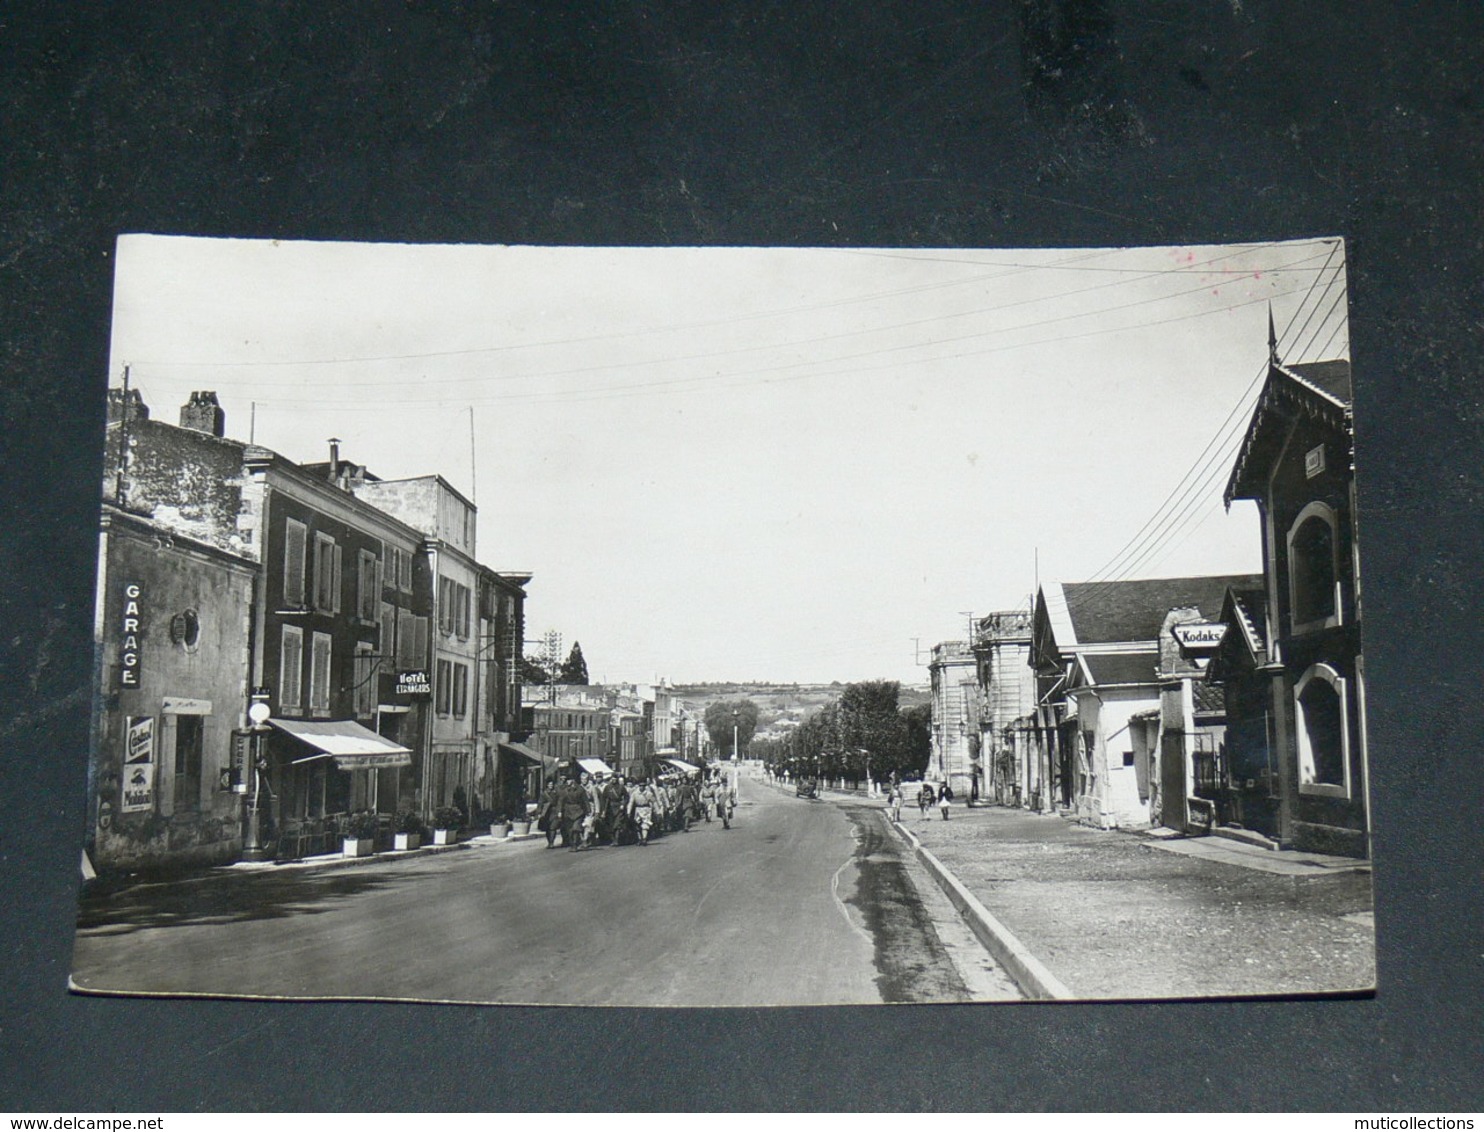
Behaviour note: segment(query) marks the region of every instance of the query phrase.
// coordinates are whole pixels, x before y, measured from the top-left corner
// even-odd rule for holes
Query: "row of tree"
[[[752,752],[776,773],[788,772],[792,777],[821,777],[863,781],[868,772],[873,779],[882,780],[894,772],[904,779],[920,776],[926,768],[931,750],[931,706],[926,704],[904,709],[900,707],[900,683],[892,681],[869,681],[845,685],[838,700],[813,713],[785,739],[759,740]]]

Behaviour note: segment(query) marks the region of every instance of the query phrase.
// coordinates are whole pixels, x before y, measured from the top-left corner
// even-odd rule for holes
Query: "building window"
[[[1349,751],[1345,681],[1330,665],[1318,664],[1307,670],[1294,688],[1300,792],[1349,797],[1348,755]]]
[[[289,518],[286,522],[283,579],[283,600],[286,607],[298,607],[305,604],[306,551],[307,528],[305,524]]]
[[[174,774],[174,807],[176,811],[199,809],[204,740],[204,717],[199,715],[178,715],[174,717],[175,727]]]
[[[399,547],[391,547],[392,560],[391,565],[391,583],[397,590],[408,593],[411,589],[411,558],[409,552]]]
[[[468,709],[468,686],[469,668],[465,665],[458,663],[452,663],[452,714],[459,719],[466,716]]]
[[[312,712],[329,714],[330,706],[330,691],[332,639],[329,634],[314,632],[312,638],[311,675],[309,706]]]
[[[397,608],[389,603],[383,601],[380,605],[380,621],[378,647],[378,653],[383,657],[389,660],[397,655],[396,648]]]
[[[371,622],[377,619],[380,603],[381,590],[380,579],[380,561],[374,552],[361,549],[358,553],[357,590],[357,616],[364,621]]]
[[[281,711],[297,713],[301,707],[304,644],[302,629],[294,626],[283,626],[282,631],[280,658],[280,668],[279,707]]]
[[[340,609],[341,575],[341,548],[332,537],[321,533],[315,534],[314,583],[314,602],[317,612],[338,613]]]
[[[441,659],[436,662],[435,681],[435,712],[440,715],[449,715],[451,706],[451,661]]]
[[[378,664],[375,658],[375,648],[370,642],[357,642],[355,647],[354,684],[353,700],[356,715],[362,718],[371,717],[375,712]]]
[[[1294,632],[1302,632],[1339,624],[1338,589],[1338,545],[1336,512],[1326,504],[1315,502],[1305,507],[1298,515],[1288,534],[1288,564],[1291,611],[1290,618]]]

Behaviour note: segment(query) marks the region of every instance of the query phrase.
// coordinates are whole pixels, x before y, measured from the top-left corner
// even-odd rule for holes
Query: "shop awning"
[[[614,774],[613,769],[601,759],[593,758],[578,758],[577,762],[582,769],[593,775],[601,774],[610,776]]]
[[[694,765],[679,759],[673,758],[665,758],[665,762],[687,774],[698,773],[700,768]]]
[[[337,769],[346,771],[411,766],[411,751],[353,721],[347,720],[324,722],[270,719],[271,725],[315,749],[318,753],[302,759],[293,760],[296,764],[326,757],[333,758]]]
[[[545,755],[522,743],[516,742],[500,742],[498,745],[500,750],[512,753],[538,765],[542,765],[550,769],[555,767],[557,760],[553,757]]]

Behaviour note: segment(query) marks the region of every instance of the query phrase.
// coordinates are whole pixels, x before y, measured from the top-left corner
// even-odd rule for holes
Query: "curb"
[[[1052,1001],[1071,1000],[1075,997],[1069,988],[1058,979],[1003,925],[984,906],[910,830],[888,818],[888,822],[912,847],[916,856],[957,909],[971,930],[1024,994],[1032,1000]]]

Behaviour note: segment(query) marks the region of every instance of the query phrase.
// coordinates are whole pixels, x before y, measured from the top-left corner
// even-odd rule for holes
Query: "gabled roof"
[[[1165,617],[1173,609],[1194,608],[1210,619],[1218,615],[1228,587],[1261,588],[1262,575],[1224,575],[1216,576],[1068,583],[1058,587],[1066,622],[1075,634],[1071,641],[1057,640],[1061,646],[1157,640]],[[1056,604],[1048,593],[1047,608],[1054,628],[1058,622]]]
[[[1078,658],[1095,685],[1101,686],[1155,683],[1159,656],[1157,650],[1144,652],[1100,654],[1084,653]]]
[[[1276,361],[1270,363],[1267,377],[1235,460],[1224,494],[1224,501],[1228,507],[1234,499],[1255,498],[1262,488],[1266,470],[1277,456],[1288,422],[1296,415],[1304,415],[1321,420],[1336,430],[1348,434],[1351,430],[1350,416],[1353,396],[1350,362],[1338,359],[1318,362],[1287,364]]]

